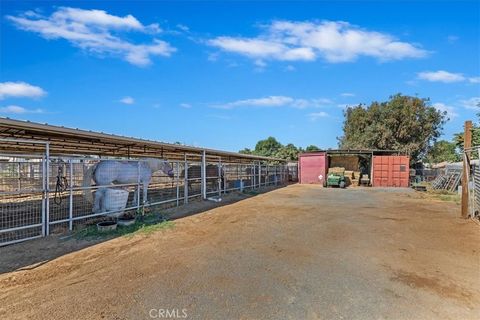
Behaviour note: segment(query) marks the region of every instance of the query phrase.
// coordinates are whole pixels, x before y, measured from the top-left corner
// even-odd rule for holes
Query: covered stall
[[[325,150],[300,154],[299,157],[299,179],[300,183],[313,183],[328,186],[329,183],[328,178],[330,174],[342,175],[345,182],[344,186],[361,186],[359,185],[378,187],[409,187],[409,156],[399,151],[391,150],[339,150]]]

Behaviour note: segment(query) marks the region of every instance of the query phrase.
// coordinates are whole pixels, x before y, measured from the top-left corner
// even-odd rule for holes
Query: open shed
[[[149,207],[163,208],[185,204],[194,199],[213,199],[219,201],[222,195],[235,190],[242,191],[284,184],[290,179],[286,161],[279,159],[149,140],[38,123],[0,118],[0,246],[48,235],[57,230],[73,230],[74,226],[104,215],[112,216],[130,212],[142,212]],[[100,165],[105,165],[102,170],[103,182],[98,182],[94,175]],[[120,181],[120,172],[129,176]]]
[[[399,151],[393,150],[338,150],[322,150],[314,152],[304,153],[299,155],[299,182],[305,184],[320,184],[326,187],[326,178],[329,172],[333,168],[343,168],[346,176],[347,185],[360,185],[361,180],[365,185],[376,187],[409,187],[409,156]]]

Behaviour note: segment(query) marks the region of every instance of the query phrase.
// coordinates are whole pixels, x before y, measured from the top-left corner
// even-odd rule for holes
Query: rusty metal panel
[[[409,187],[409,156],[373,156],[373,187]]]
[[[326,167],[326,153],[313,153],[311,154],[304,154],[300,155],[299,160],[300,184],[324,184],[325,179]]]

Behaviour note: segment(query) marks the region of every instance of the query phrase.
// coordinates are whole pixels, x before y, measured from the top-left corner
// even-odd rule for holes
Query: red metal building
[[[299,156],[299,182],[302,184],[324,184],[326,173],[326,152],[316,152],[314,153],[304,153]]]
[[[370,185],[374,187],[409,187],[409,156],[405,155],[400,152],[391,150],[325,150],[314,152],[299,154],[299,182],[303,184],[318,184],[325,185],[326,177],[329,168],[335,166],[353,166],[345,169],[354,171],[357,170],[369,175],[370,181]]]
[[[400,155],[385,155],[381,156],[373,155],[373,186],[384,187],[409,187],[409,157]]]

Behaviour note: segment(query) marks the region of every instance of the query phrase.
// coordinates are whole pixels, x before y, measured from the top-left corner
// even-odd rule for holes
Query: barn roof
[[[205,150],[208,159],[216,160],[220,157],[224,161],[234,161],[239,162],[255,160],[268,161],[285,161],[281,159],[243,154],[206,148],[167,143],[151,140],[142,139],[80,129],[11,119],[0,117],[0,152],[12,154],[27,153],[42,153],[46,147],[36,142],[44,141],[49,142],[50,154],[55,155],[91,155],[117,157],[159,157],[171,160],[183,160],[186,155],[191,158],[198,157]]]
[[[362,154],[377,155],[404,155],[407,153],[397,150],[390,150],[368,149],[328,149],[326,150],[319,150],[300,154],[300,156],[305,155],[311,155],[319,153],[325,153],[331,155],[358,155]]]

